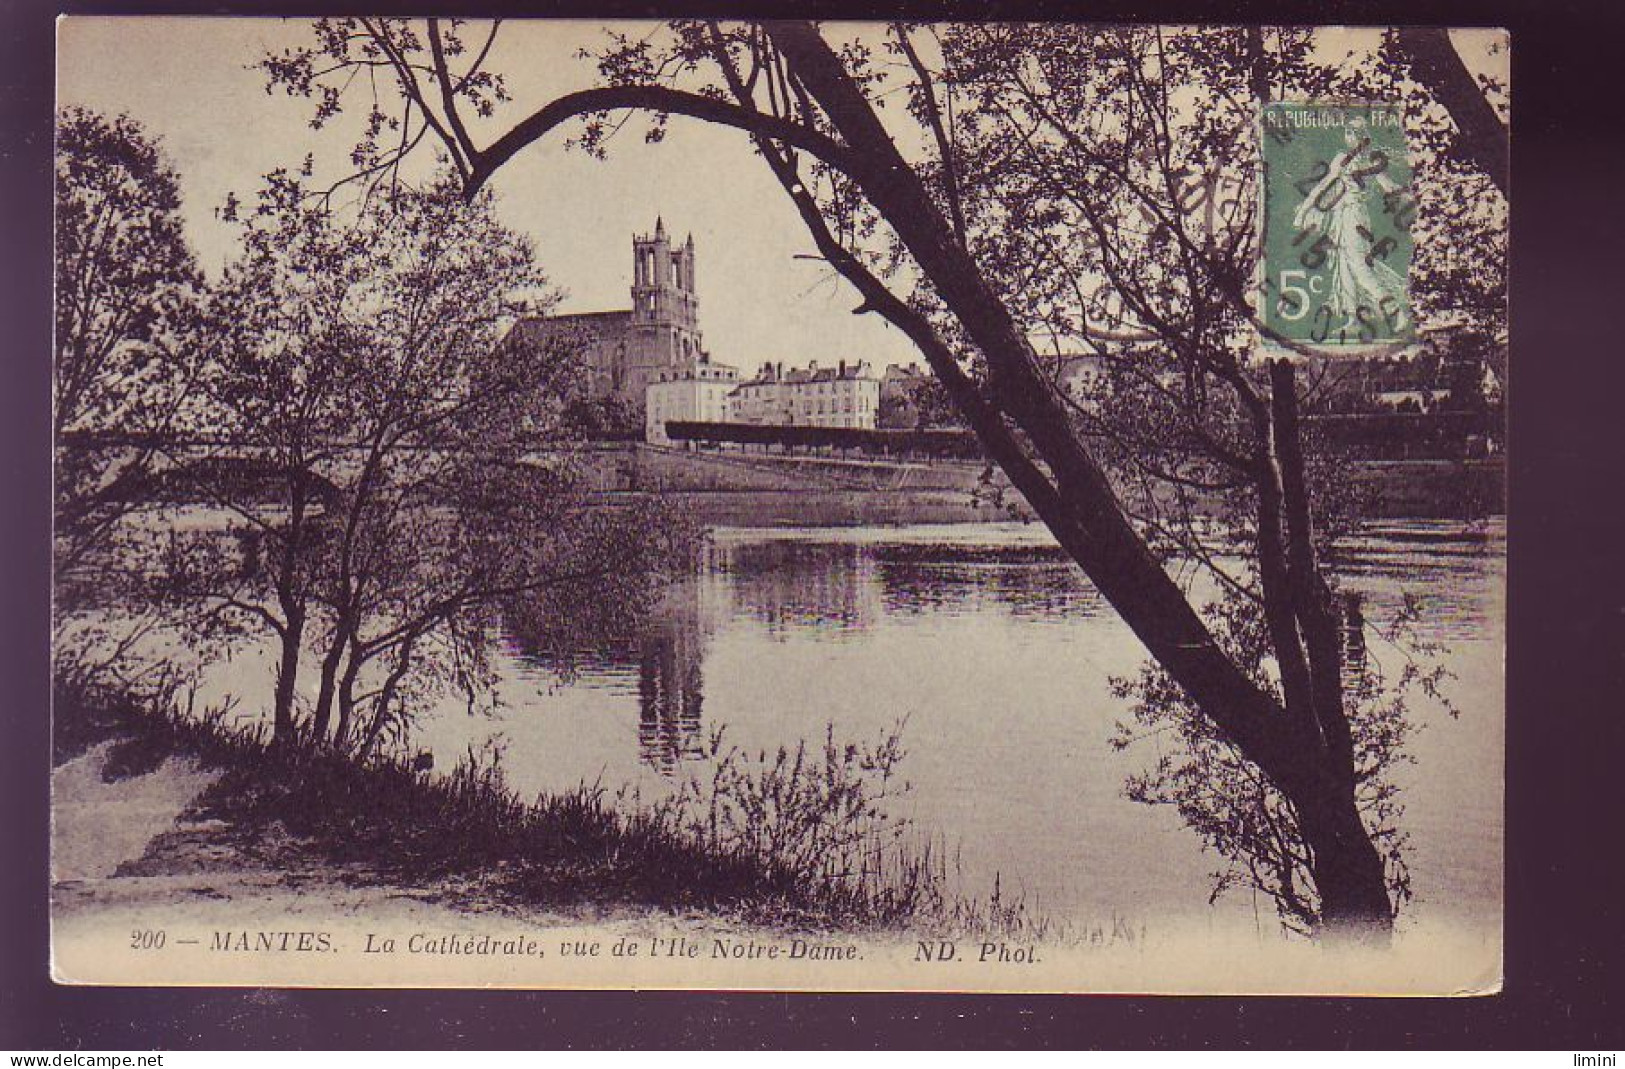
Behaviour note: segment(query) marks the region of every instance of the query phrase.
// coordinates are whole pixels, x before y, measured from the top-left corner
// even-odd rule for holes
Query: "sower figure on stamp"
[[[1371,140],[1352,126],[1343,133],[1349,149],[1331,162],[1326,175],[1309,191],[1295,213],[1293,223],[1300,235],[1314,235],[1311,249],[1319,249],[1327,259],[1329,290],[1326,303],[1335,324],[1329,333],[1367,337],[1376,332],[1378,314],[1387,322],[1390,331],[1398,331],[1406,323],[1405,280],[1382,259],[1393,243],[1374,241],[1367,199],[1368,185],[1374,185],[1382,194],[1393,196],[1400,188],[1386,173],[1388,158],[1381,150],[1371,151]]]

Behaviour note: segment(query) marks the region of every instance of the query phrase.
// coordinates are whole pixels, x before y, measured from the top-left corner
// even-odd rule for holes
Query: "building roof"
[[[566,332],[580,329],[597,333],[608,331],[611,335],[622,333],[633,323],[632,311],[618,310],[550,316],[531,316],[519,320],[504,339],[508,343],[536,342],[558,337]]]
[[[838,381],[875,380],[867,361],[841,362],[836,365],[820,368],[815,361],[807,368],[795,368],[785,369],[782,364],[764,363],[755,376],[742,382],[741,386],[772,384],[797,385]]]
[[[628,309],[544,316],[525,317],[516,325],[516,329],[539,330],[556,329],[556,325],[592,325],[615,322],[630,321],[632,317],[632,311]]]
[[[862,362],[849,365],[844,364],[838,367],[819,368],[815,366],[805,369],[794,369],[786,374],[786,381],[798,383],[827,382],[873,378],[872,374],[868,374],[868,366]]]

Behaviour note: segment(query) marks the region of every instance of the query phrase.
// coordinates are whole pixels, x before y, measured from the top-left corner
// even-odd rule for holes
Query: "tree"
[[[173,562],[178,595],[207,605],[204,625],[273,635],[278,649],[273,709],[274,739],[285,744],[300,732],[295,709],[303,658],[317,650],[317,683],[305,737],[366,753],[408,724],[415,704],[455,688],[473,705],[489,697],[488,636],[500,601],[534,589],[587,580],[636,586],[663,529],[638,516],[594,517],[581,508],[567,454],[531,461],[527,451],[558,435],[578,353],[563,343],[514,352],[498,343],[525,299],[547,299],[528,241],[494,221],[489,194],[466,199],[442,178],[419,190],[402,184],[346,215],[311,197],[299,174],[273,173],[252,210],[230,204],[225,215],[241,225],[243,252],[211,294],[199,337],[210,359],[207,389],[225,443],[207,457],[187,461],[206,497],[224,507],[248,552],[230,560],[217,531],[199,536]],[[245,464],[261,477],[244,479]]]
[[[1258,326],[1249,286],[1246,197],[1217,202],[1214,182],[1247,158],[1234,121],[1282,78],[1313,90],[1336,80],[1312,65],[1302,35],[1277,34],[1273,55],[1261,31],[1235,30],[1169,35],[1136,29],[985,27],[931,43],[934,65],[916,28],[893,26],[883,63],[862,40],[835,47],[811,22],[673,23],[665,39],[616,40],[599,57],[604,84],[551,99],[480,148],[464,115],[486,116],[507,95],[500,77],[484,69],[490,40],[467,62],[458,24],[343,18],[318,23],[316,44],[266,59],[270,80],[295,94],[322,92],[319,118],[343,106],[340,87],[357,67],[387,67],[397,78],[398,99],[369,105],[400,125],[397,150],[367,142],[357,152],[385,174],[425,135],[443,144],[468,192],[480,190],[512,156],[573,118],[586,120],[573,144],[601,153],[620,110],[649,112],[655,139],[673,114],[744,130],[794,205],[821,257],[863,297],[858,311],[879,314],[910,337],[985,450],[1141,641],[1205,729],[1235,751],[1289,807],[1316,898],[1314,925],[1329,931],[1384,938],[1394,915],[1383,858],[1361,816],[1356,738],[1344,685],[1336,600],[1324,568],[1325,525],[1317,525],[1313,469],[1303,446],[1296,367],[1282,360],[1258,374],[1243,341]],[[1078,334],[1151,353],[1141,390],[1169,394],[1152,412],[1162,420],[1130,474],[1180,489],[1240,495],[1254,520],[1249,549],[1257,598],[1273,673],[1265,672],[1214,629],[1193,597],[1164,567],[1163,536],[1123,502],[1122,433],[1102,436],[1047,372],[1034,344],[1031,293],[1048,283],[1070,287]],[[1193,108],[1170,91],[1188,69],[1230,94]],[[1210,488],[1156,462],[1180,441],[1186,462],[1223,472]],[[1190,218],[1193,178],[1222,218],[1198,231]],[[906,88],[906,115],[881,118],[889,90]],[[1012,182],[1040,183],[1040,193],[998,206]],[[1063,114],[1045,114],[1057,89],[1067,95]],[[1182,546],[1211,562],[1211,546]],[[1021,82],[1036,67],[1041,84]]]
[[[1490,93],[1505,94],[1505,85],[1479,83],[1464,64],[1444,28],[1413,26],[1393,31],[1390,45],[1415,79],[1429,89],[1431,95],[1447,113],[1459,139],[1456,153],[1490,180],[1504,199],[1509,191],[1510,175],[1507,126],[1500,116]]]
[[[578,396],[571,401],[566,414],[568,425],[582,436],[589,439],[631,435],[641,436],[642,426],[637,413],[625,399],[616,394],[597,398]]]
[[[1408,670],[1384,681],[1374,664],[1355,665],[1334,637],[1349,621],[1336,575],[1338,541],[1360,520],[1360,501],[1345,464],[1312,433],[1312,416],[1338,398],[1342,367],[1310,358],[1265,369],[1252,355],[1259,326],[1239,281],[1255,277],[1258,192],[1251,148],[1257,103],[1271,99],[1360,98],[1394,101],[1424,133],[1449,121],[1435,101],[1377,54],[1354,70],[1330,71],[1311,61],[1316,38],[1306,31],[1184,30],[1058,26],[1024,28],[965,26],[942,32],[939,90],[960,100],[953,169],[979,261],[1027,333],[1053,346],[1056,391],[1113,482],[1118,501],[1158,555],[1180,565],[1188,584],[1203,576],[1219,596],[1204,611],[1212,635],[1230,659],[1289,711],[1326,701],[1330,762],[1347,768],[1350,794],[1383,863],[1392,904],[1408,896],[1396,795],[1388,772],[1402,756],[1407,692],[1437,692],[1437,679]],[[1247,882],[1275,898],[1288,925],[1313,929],[1324,912],[1299,807],[1251,763],[1164,671],[1122,683],[1139,723],[1119,741],[1155,735],[1162,741],[1154,770],[1130,783],[1132,797],[1177,805],[1188,823],[1232,863],[1219,887]],[[1504,282],[1495,265],[1505,229],[1504,201],[1469,222],[1437,210],[1464,182],[1443,138],[1421,137],[1411,153],[1415,196],[1423,202],[1411,296],[1435,318],[1496,320]],[[1064,369],[1084,359],[1099,369],[1080,394]],[[1456,272],[1463,246],[1483,249],[1475,277]]]
[[[56,449],[55,496],[57,567],[70,575],[90,552],[104,546],[122,517],[147,497],[161,441],[173,432],[193,391],[197,369],[180,339],[200,277],[182,229],[178,180],[157,143],[128,115],[111,118],[82,108],[67,108],[57,115],[55,217],[55,340],[52,417]]]

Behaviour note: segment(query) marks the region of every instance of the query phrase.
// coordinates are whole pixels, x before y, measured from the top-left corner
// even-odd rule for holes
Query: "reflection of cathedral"
[[[638,642],[639,689],[639,747],[641,760],[664,774],[670,774],[684,761],[703,754],[703,679],[704,637],[700,623],[698,584],[692,581],[674,586]]]
[[[680,644],[664,636],[645,638],[641,655],[639,684],[640,710],[638,734],[640,755],[645,763],[664,773],[672,773],[683,761],[703,755],[703,688],[700,659],[686,654]]]
[[[627,682],[636,678],[639,710],[637,735],[641,760],[668,775],[682,762],[703,753],[703,665],[706,644],[715,627],[712,593],[703,578],[691,578],[672,584],[652,609],[630,614],[597,612],[603,607],[576,599],[552,600],[540,597],[509,610],[505,625],[521,659],[577,687],[596,688],[624,695]],[[702,562],[701,576],[708,570]]]

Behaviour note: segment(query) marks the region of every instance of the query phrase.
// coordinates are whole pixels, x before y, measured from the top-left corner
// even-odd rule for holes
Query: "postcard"
[[[1505,31],[1367,27],[72,16],[58,22],[55,219],[52,971],[64,984],[760,990],[1481,995],[1502,979],[1509,39]]]

